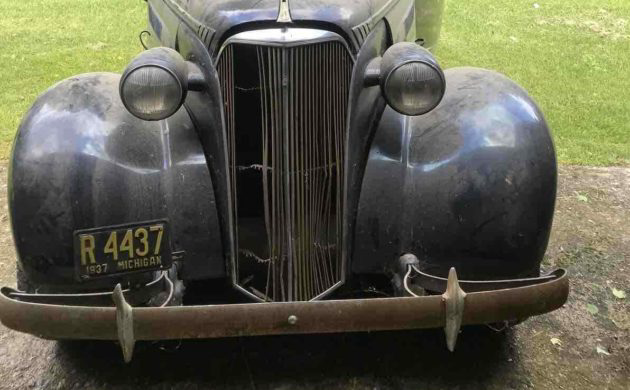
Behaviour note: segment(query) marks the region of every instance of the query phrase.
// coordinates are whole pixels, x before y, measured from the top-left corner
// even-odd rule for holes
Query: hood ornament
[[[289,5],[289,1],[287,0],[280,0],[278,17],[277,20],[278,23],[291,23],[292,21],[290,13]]]

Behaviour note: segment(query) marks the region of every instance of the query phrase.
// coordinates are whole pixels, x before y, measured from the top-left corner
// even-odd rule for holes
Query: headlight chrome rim
[[[393,75],[403,67],[410,64],[417,63],[424,65],[432,69],[439,77],[441,84],[445,86],[445,77],[443,71],[436,65],[429,61],[424,61],[416,59],[411,59],[400,63],[396,66],[388,73],[383,85],[383,95],[388,105],[401,114],[411,116],[416,116],[423,115],[431,111],[437,107],[443,99],[445,92],[445,87],[442,88],[438,97],[433,105],[422,110],[414,111],[405,111],[391,101],[391,97],[387,92],[390,81]]]
[[[186,90],[177,76],[172,70],[165,66],[158,64],[141,64],[128,70],[121,80],[120,87],[120,93],[121,99],[126,109],[135,116],[144,120],[153,121],[166,119],[176,113],[180,108],[186,96]],[[166,72],[176,84],[179,91],[180,98],[178,100],[169,110],[165,110],[161,112],[151,114],[139,111],[128,100],[128,96],[126,96],[125,91],[129,77],[135,73],[144,69],[145,68],[156,68]]]
[[[409,116],[417,116],[425,114],[436,108],[443,99],[446,89],[446,81],[443,71],[434,55],[425,48],[410,42],[399,42],[389,47],[378,62],[373,63],[372,67],[379,67],[378,72],[374,69],[365,74],[369,77],[368,85],[374,85],[375,78],[374,74],[379,73],[378,82],[381,88],[382,96],[390,107],[401,114]],[[409,71],[405,70],[401,71],[405,67],[409,67]]]
[[[172,49],[163,47],[159,47],[142,52],[131,62],[122,75],[119,86],[119,94],[122,102],[128,112],[140,119],[148,121],[157,121],[166,119],[176,113],[182,106],[186,98],[188,90],[188,66],[179,53]],[[169,103],[164,109],[156,111],[142,110],[139,105],[134,104],[133,90],[129,89],[130,78],[142,71],[150,71],[158,71],[163,73],[154,75],[155,79],[151,80],[152,84],[135,83],[139,92],[142,88],[155,89],[153,99],[157,102],[161,99],[164,104]],[[159,77],[164,80],[163,84],[159,84]],[[142,96],[135,96],[136,99]],[[151,96],[146,100],[150,101]]]

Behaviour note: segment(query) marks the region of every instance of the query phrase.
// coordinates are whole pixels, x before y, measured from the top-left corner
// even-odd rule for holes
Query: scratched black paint
[[[190,119],[183,109],[166,121],[156,123],[139,120],[125,110],[118,94],[119,74],[96,73],[74,77],[58,84],[39,97],[21,124],[15,142],[10,166],[9,201],[14,238],[21,265],[34,283],[50,285],[73,285],[73,232],[77,230],[168,218],[171,227],[173,251],[185,251],[184,275],[192,279],[198,274],[222,275],[225,271],[222,261],[208,261],[222,258],[222,249],[213,189],[205,157]],[[86,288],[112,284],[112,280],[90,283]]]
[[[388,261],[393,265],[402,253],[416,253],[427,272],[445,276],[451,266],[456,266],[460,277],[474,279],[506,278],[537,275],[548,242],[555,202],[556,180],[556,163],[554,150],[548,127],[540,110],[523,89],[500,74],[479,69],[457,68],[446,71],[447,89],[442,104],[425,116],[404,118],[388,108],[381,119],[370,153],[362,187],[357,222],[353,270],[357,272],[382,272]],[[374,233],[376,220],[379,234]]]

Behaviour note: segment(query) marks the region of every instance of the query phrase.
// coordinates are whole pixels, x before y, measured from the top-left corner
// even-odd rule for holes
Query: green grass
[[[141,0],[0,0],[0,158],[7,158],[15,132],[22,117],[37,96],[55,83],[70,76],[85,72],[106,71],[121,72],[132,57],[142,50],[137,34],[146,27],[146,3]]]
[[[476,66],[498,70],[512,78],[529,91],[541,107],[552,130],[559,159],[563,163],[597,165],[630,165],[630,0],[448,0],[441,41],[437,53],[444,67],[463,66]]]
[[[445,67],[466,65],[495,69],[511,77],[528,90],[541,106],[552,128],[560,161],[564,163],[599,165],[630,165],[630,0],[447,0],[447,8],[438,56]],[[0,158],[6,158],[19,121],[37,95],[56,82],[75,74],[94,71],[121,71],[132,56],[141,50],[137,36],[146,24],[146,2],[139,0],[0,0]],[[536,1],[540,8],[533,8]]]

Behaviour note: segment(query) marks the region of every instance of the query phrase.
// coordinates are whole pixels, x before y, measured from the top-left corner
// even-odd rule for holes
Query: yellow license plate
[[[147,222],[135,224],[76,231],[74,235],[74,255],[76,274],[80,280],[137,272],[143,272],[169,268],[172,264],[172,257],[168,227],[165,221]]]

